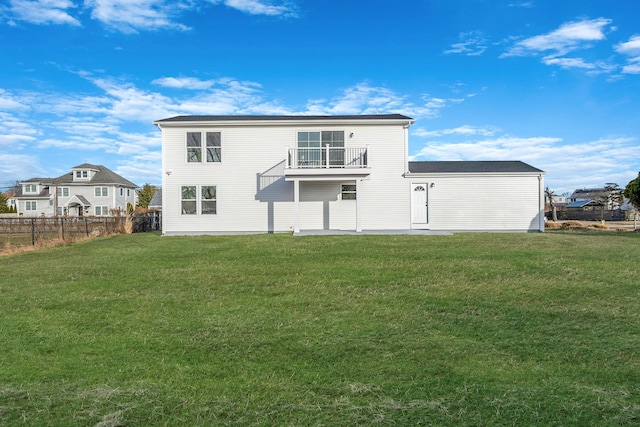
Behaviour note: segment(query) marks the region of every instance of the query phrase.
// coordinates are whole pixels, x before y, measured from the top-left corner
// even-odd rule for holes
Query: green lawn
[[[196,237],[161,237],[157,234],[121,235],[0,258],[0,425],[99,426],[200,425],[275,426],[433,425],[438,426],[615,426],[640,424],[640,234],[590,231],[557,231],[537,234],[466,233],[449,236],[336,236],[294,237],[287,235]]]

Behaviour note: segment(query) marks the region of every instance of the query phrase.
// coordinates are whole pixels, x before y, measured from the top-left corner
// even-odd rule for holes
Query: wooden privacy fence
[[[127,232],[135,232],[152,231],[159,228],[159,216],[151,214],[144,214],[131,217],[122,216],[102,217],[60,217],[56,218],[40,217],[10,217],[0,218],[0,253],[3,249],[27,246],[33,246],[54,241],[70,242],[82,238]]]
[[[570,208],[572,209],[560,210],[556,211],[558,220],[595,221],[599,221],[603,220],[610,221],[620,221],[631,220],[634,218],[626,218],[625,211],[619,210],[603,210],[599,209],[589,210],[576,209]],[[547,212],[546,215],[548,219],[552,219],[552,212]]]

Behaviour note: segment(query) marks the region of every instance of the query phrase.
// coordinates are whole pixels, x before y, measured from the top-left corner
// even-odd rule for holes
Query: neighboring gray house
[[[75,216],[110,216],[114,210],[126,210],[128,205],[135,207],[137,199],[136,185],[102,165],[94,165],[86,163],[72,168],[71,172],[56,178],[34,178],[21,182],[15,197],[18,214],[25,216],[52,216],[56,215]]]

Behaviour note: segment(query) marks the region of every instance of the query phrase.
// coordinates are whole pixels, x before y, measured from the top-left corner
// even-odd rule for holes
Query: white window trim
[[[180,185],[180,215],[187,216],[214,216],[218,215],[218,203],[217,205],[218,198],[217,185],[212,184],[208,184],[204,185],[195,184],[193,185]],[[215,213],[202,213],[202,203],[206,201],[213,201],[216,202]],[[182,187],[195,187],[195,199],[182,199]],[[202,187],[214,187],[216,196],[214,199],[202,199]],[[195,201],[196,205],[195,213],[184,213],[182,207],[182,203],[185,201]]]
[[[185,159],[185,164],[191,165],[200,164],[206,164],[210,165],[222,163],[222,145],[223,135],[222,131],[218,130],[210,129],[205,130],[187,130],[185,133],[184,151]],[[219,161],[207,161],[207,133],[218,133],[220,136],[220,146],[218,147],[220,151]],[[189,148],[188,143],[188,133],[200,133],[200,146],[191,148],[199,148],[200,152],[200,161],[189,161],[189,157],[188,152]]]
[[[348,201],[353,201],[357,200],[358,196],[357,193],[357,185],[355,184],[341,184],[340,189],[340,194],[341,200]],[[344,187],[348,185],[349,186],[351,186],[355,188],[352,190],[345,190]],[[344,195],[346,194],[352,194],[355,196],[352,198],[345,198]]]
[[[107,186],[95,186],[94,189],[94,197],[99,198],[105,197],[109,197],[109,187]],[[97,189],[101,189],[99,196],[97,193]],[[103,193],[102,189],[106,189],[106,195],[104,194]]]
[[[105,205],[94,206],[94,215],[97,216],[108,216],[109,214],[109,207]],[[97,213],[98,209],[100,209],[101,213]]]

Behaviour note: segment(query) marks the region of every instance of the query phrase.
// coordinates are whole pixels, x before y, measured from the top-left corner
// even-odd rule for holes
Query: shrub
[[[566,229],[575,229],[586,228],[584,224],[580,222],[576,221],[566,221],[562,223],[561,228]]]

